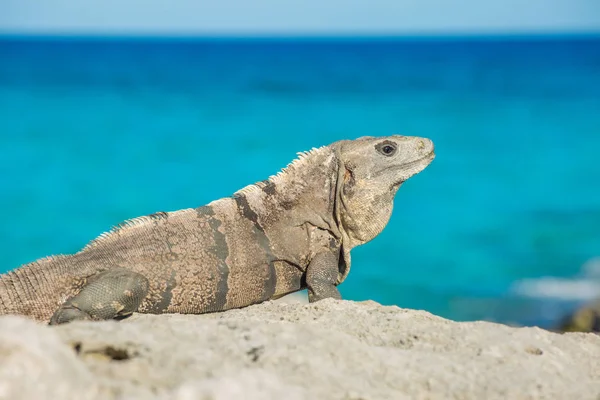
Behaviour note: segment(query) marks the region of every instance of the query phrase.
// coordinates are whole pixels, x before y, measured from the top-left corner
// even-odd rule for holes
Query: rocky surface
[[[55,327],[48,327],[17,316],[0,316],[0,398],[13,399],[291,399],[558,399],[600,400],[600,335],[585,333],[556,334],[536,328],[516,328],[485,322],[457,323],[422,312],[382,306],[372,302],[356,302],[325,300],[311,305],[285,302],[271,302],[238,310],[201,316],[169,315],[135,315],[123,321],[81,322]]]

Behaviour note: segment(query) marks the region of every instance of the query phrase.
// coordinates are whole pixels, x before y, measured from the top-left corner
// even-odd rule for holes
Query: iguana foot
[[[308,291],[308,298],[310,303],[327,298],[341,299],[341,295],[336,286],[338,275],[338,257],[333,253],[329,251],[325,251],[316,255],[310,263],[307,269],[306,280]]]
[[[148,280],[142,275],[129,270],[119,268],[102,272],[90,278],[87,283],[78,294],[63,303],[50,320],[49,325],[61,324],[77,320],[105,320],[125,317],[136,311],[148,292]]]

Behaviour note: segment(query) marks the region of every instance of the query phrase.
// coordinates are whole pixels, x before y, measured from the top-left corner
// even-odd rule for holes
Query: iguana
[[[383,230],[391,216],[395,194],[404,181],[426,168],[434,158],[434,145],[429,139],[395,135],[386,137],[363,137],[353,140],[343,140],[302,153],[277,174],[203,206],[171,212],[161,212],[128,220],[96,238],[75,254],[45,257],[0,276],[0,314],[22,314],[53,325],[76,320],[121,319],[133,313],[185,313],[198,314],[244,307],[305,289],[311,302],[327,298],[341,298],[337,287],[350,272],[350,250],[371,240]]]

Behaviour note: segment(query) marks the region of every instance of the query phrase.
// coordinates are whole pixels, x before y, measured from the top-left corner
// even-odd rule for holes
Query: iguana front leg
[[[103,320],[124,317],[136,311],[148,292],[148,280],[143,275],[124,269],[119,268],[102,272],[95,276],[83,287],[79,293],[63,303],[50,319],[50,325],[61,324],[76,320]]]
[[[306,272],[306,283],[308,290],[308,298],[310,303],[327,298],[341,299],[341,295],[336,286],[339,270],[338,263],[339,261],[338,256],[329,250],[325,250],[317,254],[311,261]]]

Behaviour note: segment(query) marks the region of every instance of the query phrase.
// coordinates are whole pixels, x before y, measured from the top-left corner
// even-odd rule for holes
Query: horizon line
[[[600,30],[575,30],[553,31],[532,30],[510,31],[432,31],[410,32],[277,32],[186,32],[129,32],[125,31],[101,32],[83,31],[79,32],[67,31],[4,31],[0,28],[0,39],[53,39],[123,39],[202,40],[217,40],[222,39],[243,40],[264,39],[271,40],[302,39],[426,39],[464,39],[529,38],[533,39],[560,38],[600,38]]]

